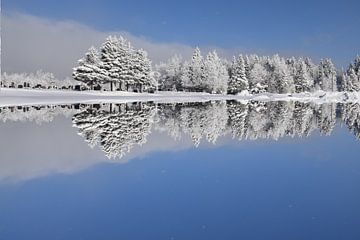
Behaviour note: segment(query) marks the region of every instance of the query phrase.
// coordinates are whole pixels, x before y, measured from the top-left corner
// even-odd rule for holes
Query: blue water
[[[72,125],[71,117],[59,116],[51,122],[38,125],[32,122],[8,122],[0,124],[0,239],[215,239],[360,239],[360,171],[359,142],[351,132],[338,122],[329,137],[315,132],[309,136],[300,138],[284,137],[278,140],[266,139],[238,141],[224,135],[216,144],[201,143],[197,148],[187,140],[174,141],[171,137],[153,130],[145,144],[132,150],[124,159],[107,159],[99,148],[90,148]]]

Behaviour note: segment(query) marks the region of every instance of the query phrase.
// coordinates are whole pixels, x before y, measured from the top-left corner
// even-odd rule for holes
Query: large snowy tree
[[[107,72],[102,68],[102,66],[101,62],[99,58],[99,54],[96,48],[95,47],[91,47],[86,54],[84,58],[79,60],[79,66],[75,67],[73,70],[73,78],[76,80],[84,83],[90,87],[90,89],[93,89],[93,86],[98,84],[107,82],[108,80]]]
[[[192,58],[188,65],[187,73],[184,73],[188,76],[182,79],[185,81],[183,83],[185,88],[186,88],[192,91],[194,90],[196,91],[200,91],[204,90],[205,86],[204,79],[204,60],[201,54],[201,50],[197,47],[194,51]]]
[[[155,89],[156,85],[152,71],[151,62],[148,58],[146,53],[143,49],[138,50],[134,49],[129,41],[122,37],[109,36],[100,48],[100,54],[98,54],[95,48],[91,48],[86,54],[85,58],[79,61],[79,66],[74,69],[74,79],[85,82],[92,87],[95,83],[99,84],[110,83],[110,90],[113,91],[115,86],[117,90],[125,90],[148,91]]]

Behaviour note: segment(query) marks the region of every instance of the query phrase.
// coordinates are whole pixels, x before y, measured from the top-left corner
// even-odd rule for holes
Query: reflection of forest
[[[191,103],[144,103],[77,105],[31,107],[12,107],[0,108],[0,120],[5,122],[9,120],[20,121],[50,122],[58,114],[73,115],[73,124],[91,147],[98,146],[110,158],[123,157],[133,146],[144,144],[153,126],[155,130],[166,133],[176,140],[185,136],[190,136],[195,146],[199,145],[201,141],[216,142],[219,137],[229,134],[234,138],[241,140],[247,139],[251,140],[260,139],[278,139],[285,136],[298,137],[306,137],[316,130],[325,135],[331,135],[337,120],[343,122],[356,137],[360,140],[360,105],[356,103],[347,103],[343,104],[330,103],[319,105],[313,103],[293,102],[258,102],[242,103],[234,101],[212,101],[214,102]]]
[[[82,111],[85,106],[86,105],[75,104],[71,105],[54,105],[32,106],[18,106],[4,107],[0,107],[0,122],[16,121],[25,122],[35,122],[38,124],[44,123],[51,122],[58,116],[64,116],[69,117],[78,112]]]
[[[231,101],[227,102],[213,102],[190,104],[172,105],[160,105],[158,117],[160,118],[160,122],[159,127],[168,131],[171,136],[178,138],[182,133],[189,134],[192,138],[195,145],[199,144],[201,138],[204,137],[210,142],[215,142],[218,137],[230,133],[235,138],[240,140],[245,139],[265,139],[270,138],[275,140],[285,136],[308,136],[313,130],[318,129],[325,134],[330,134],[336,122],[336,104],[331,104],[317,105],[308,103],[292,102],[266,102],[268,103],[254,102],[246,104],[238,102]]]

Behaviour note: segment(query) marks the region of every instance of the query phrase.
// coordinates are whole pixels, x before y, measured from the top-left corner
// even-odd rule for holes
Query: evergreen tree
[[[358,55],[357,57],[354,61],[354,63],[350,64],[346,72],[343,77],[342,81],[343,81],[344,90],[353,92],[354,91],[360,91],[360,58]]]
[[[144,90],[155,89],[156,85],[152,75],[151,73],[152,71],[151,62],[147,57],[147,52],[141,49],[137,50],[134,54],[134,59],[133,59],[131,68],[130,68],[134,74],[133,79],[134,85],[138,87],[135,87],[141,92]]]
[[[185,83],[187,88],[191,90],[196,90],[198,91],[203,89],[204,85],[204,61],[199,48],[197,47],[194,51],[191,62],[189,63],[188,70],[188,77],[185,79],[189,81]]]
[[[209,52],[205,60],[204,65],[204,75],[203,73],[204,80],[203,87],[204,85],[206,91],[212,93],[225,93],[227,88],[228,74],[225,66],[222,61],[218,56],[215,50],[211,52]]]
[[[316,83],[321,90],[326,91],[337,91],[337,85],[336,83],[337,75],[335,67],[331,61],[330,59],[322,59],[320,62],[318,70],[318,77]]]
[[[297,63],[295,69],[294,81],[295,87],[295,91],[298,93],[307,91],[308,93],[311,89],[313,84],[312,81],[310,74],[305,63],[301,58]]]
[[[275,55],[271,60],[271,70],[272,70],[270,78],[269,87],[269,91],[275,93],[289,93],[294,91],[294,87],[293,80],[287,67],[285,60],[281,58],[277,55]]]
[[[246,74],[245,61],[242,55],[238,55],[240,56],[236,59],[234,56],[233,64],[232,62],[230,73],[231,74],[228,83],[228,93],[233,94],[235,94],[245,90],[249,90],[249,84],[248,79]]]
[[[250,92],[253,93],[259,93],[266,92],[268,88],[268,82],[267,84],[269,74],[267,72],[265,68],[262,64],[258,63],[255,63],[249,73],[249,78]]]
[[[84,83],[90,87],[90,89],[93,89],[93,86],[102,83],[106,82],[107,78],[106,70],[105,72],[101,67],[101,62],[99,58],[99,54],[95,47],[91,47],[85,55],[84,59],[79,60],[79,66],[74,68],[73,74],[73,78],[76,80]]]
[[[102,45],[100,49],[100,59],[102,62],[102,68],[106,71],[108,78],[108,83],[110,83],[110,90],[113,91],[113,85],[118,81],[119,77],[119,73],[121,70],[119,64],[121,63],[117,63],[120,53],[119,45],[120,45],[119,39],[115,37],[111,36],[110,35]]]

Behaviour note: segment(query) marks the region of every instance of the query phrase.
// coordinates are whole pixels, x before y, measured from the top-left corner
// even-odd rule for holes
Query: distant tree
[[[249,73],[249,78],[250,92],[255,93],[263,92],[267,91],[268,87],[268,79],[269,75],[267,71],[263,65],[259,63],[255,63],[252,67]]]
[[[133,82],[137,89],[141,92],[145,89],[147,91],[151,89],[155,89],[156,85],[154,77],[153,79],[151,61],[149,60],[147,56],[147,52],[141,49],[136,51],[135,52],[133,58],[133,63],[131,67],[130,68],[134,74],[133,78]]]
[[[296,63],[294,77],[295,91],[298,93],[307,91],[308,92],[312,89],[313,85],[313,80],[310,75],[309,71],[305,62],[301,59],[298,59],[300,60]]]
[[[233,94],[234,94],[238,93],[242,91],[249,90],[249,84],[246,72],[245,61],[242,55],[239,55],[238,59],[234,57],[233,63],[232,63],[230,71],[230,77],[228,83],[228,93]]]
[[[331,61],[330,59],[322,59],[319,64],[318,71],[318,77],[315,83],[316,84],[317,84],[320,89],[324,91],[337,91],[337,86],[336,82],[337,78],[337,75],[335,67]]]
[[[279,57],[278,55],[275,55],[271,60],[270,64],[271,68],[271,73],[269,85],[269,91],[275,93],[286,93],[293,92],[294,88],[293,79],[292,79],[286,63],[284,59]]]
[[[205,86],[204,81],[204,61],[199,48],[197,47],[194,51],[191,61],[188,65],[187,77],[185,78],[186,82],[184,82],[184,86],[189,89],[191,90],[195,90],[199,91],[204,89]]]
[[[311,79],[315,80],[316,78],[317,80],[318,72],[318,67],[313,63],[311,59],[307,57],[307,58],[304,59],[304,64],[305,62],[306,67]]]
[[[355,91],[360,91],[360,56],[357,56],[353,63],[350,64],[345,74],[343,74],[342,81],[343,90],[352,92]]]
[[[182,82],[181,78],[183,74],[182,67],[181,57],[177,55],[171,57],[167,62],[163,62],[155,66],[155,71],[159,74],[157,78],[159,90],[178,90],[182,89]]]
[[[227,88],[228,74],[225,64],[222,61],[218,56],[216,52],[217,51],[213,51],[208,53],[204,63],[204,71],[203,75],[204,79],[204,83],[203,84],[206,90],[211,93],[226,93]]]

